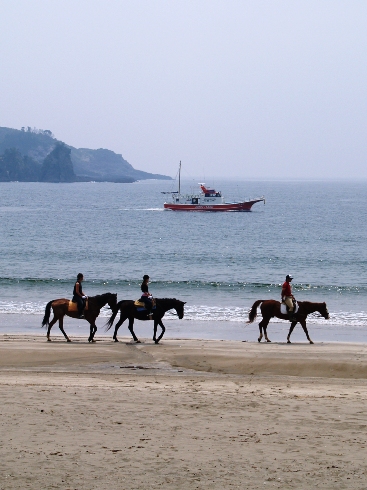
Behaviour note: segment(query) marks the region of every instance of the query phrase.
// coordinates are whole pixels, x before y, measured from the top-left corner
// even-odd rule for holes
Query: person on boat
[[[144,302],[146,308],[148,313],[148,317],[152,315],[153,299],[153,298],[151,294],[150,294],[148,286],[149,282],[149,278],[150,279],[148,275],[144,275],[143,277],[143,281],[141,285],[142,296],[141,297],[141,301]]]
[[[292,293],[291,284],[291,282],[293,278],[291,275],[287,275],[286,278],[285,282],[283,283],[281,295],[281,300],[286,304],[288,312],[289,319],[290,321],[294,321],[295,319],[293,311],[294,311],[294,299],[295,299]]]
[[[77,280],[74,286],[72,302],[77,303],[79,318],[83,318],[83,312],[85,307],[87,296],[83,293],[82,286],[82,282],[84,279],[82,272],[77,275]]]

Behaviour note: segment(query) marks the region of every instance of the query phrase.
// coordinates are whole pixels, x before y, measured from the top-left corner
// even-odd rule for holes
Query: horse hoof
[[[261,341],[260,337],[258,340],[259,344]]]
[[[271,340],[267,339],[266,341],[269,343],[271,343]]]
[[[310,344],[314,344],[315,343],[311,340],[310,339]]]
[[[287,343],[290,344],[291,344],[291,342],[288,338]]]
[[[159,341],[157,340],[156,339],[155,344],[159,344]]]
[[[136,340],[135,343],[141,343],[141,341],[140,340]]]
[[[47,341],[50,342],[51,342],[51,340],[48,336],[47,338]]]
[[[112,339],[115,341],[113,342],[118,342],[120,341],[116,338]]]
[[[67,339],[66,339],[69,344],[71,341],[69,338]]]

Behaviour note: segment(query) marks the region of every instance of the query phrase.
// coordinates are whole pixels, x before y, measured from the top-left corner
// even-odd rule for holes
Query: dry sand
[[[366,454],[367,346],[363,344],[262,344],[225,341],[164,340],[160,346],[148,341],[137,345],[122,337],[120,343],[103,340],[91,345],[81,338],[69,344],[60,337],[50,344],[40,337],[0,336],[1,446],[0,489],[234,489],[279,488],[286,489],[367,489]]]

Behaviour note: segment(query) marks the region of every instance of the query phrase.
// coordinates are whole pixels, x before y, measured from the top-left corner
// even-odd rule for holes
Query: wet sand
[[[288,488],[367,489],[366,445],[367,421],[367,345],[342,343],[293,344],[198,340],[165,340],[158,346],[147,340],[140,344],[132,344],[127,337],[116,344],[105,338],[90,345],[82,337],[68,344],[60,336],[48,344],[43,337],[29,335],[1,335],[0,339],[1,441],[0,489],[52,489],[225,489]]]

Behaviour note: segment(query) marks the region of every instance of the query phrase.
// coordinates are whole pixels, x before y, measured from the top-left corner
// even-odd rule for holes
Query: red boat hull
[[[214,212],[242,212],[251,211],[251,207],[258,202],[264,201],[264,199],[260,199],[256,200],[236,203],[228,203],[208,205],[194,204],[184,204],[164,203],[164,209],[175,211],[179,211]]]

